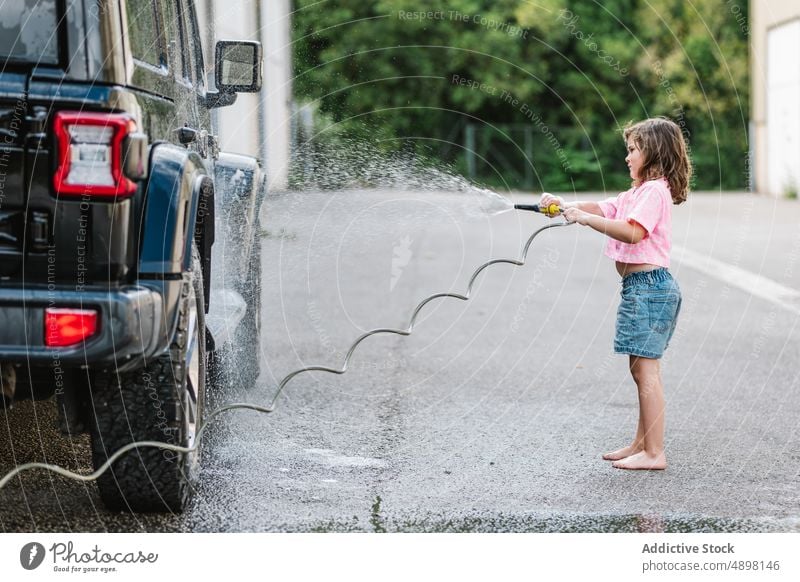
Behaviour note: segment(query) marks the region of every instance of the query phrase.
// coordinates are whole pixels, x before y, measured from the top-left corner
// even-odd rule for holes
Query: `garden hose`
[[[220,407],[211,412],[198,429],[192,446],[184,447],[159,441],[139,441],[127,444],[112,455],[96,470],[88,474],[75,473],[58,465],[36,462],[22,464],[7,473],[0,481],[1,491],[11,480],[22,472],[34,469],[43,469],[80,482],[89,482],[97,479],[118,459],[129,451],[140,448],[153,447],[178,453],[192,453],[198,448],[206,428],[222,413],[233,410],[245,409],[267,414],[274,411],[276,402],[286,385],[295,377],[305,372],[322,371],[337,374],[344,374],[357,347],[370,336],[381,334],[392,334],[408,336],[412,333],[418,315],[427,304],[437,299],[449,297],[465,301],[469,300],[476,279],[483,270],[495,264],[510,264],[514,266],[521,266],[525,264],[530,247],[537,235],[548,229],[574,224],[566,221],[549,224],[538,229],[527,239],[519,259],[493,259],[481,265],[471,274],[465,294],[451,293],[436,293],[425,298],[415,307],[406,329],[378,328],[367,332],[358,337],[350,346],[340,369],[318,365],[305,367],[289,373],[282,379],[274,396],[267,407],[248,403],[234,403]],[[515,205],[514,209],[537,212],[552,216],[562,210],[555,204],[543,209],[535,205]]]

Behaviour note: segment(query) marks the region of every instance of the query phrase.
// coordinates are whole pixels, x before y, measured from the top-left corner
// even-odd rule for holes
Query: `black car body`
[[[261,294],[249,292],[260,277],[258,213],[266,182],[255,158],[219,152],[211,127],[210,109],[234,103],[237,92],[260,90],[261,51],[259,43],[220,41],[216,47],[216,91],[207,88],[200,35],[193,0],[10,0],[0,6],[0,356],[3,403],[56,396],[64,432],[90,431],[96,468],[124,444],[141,440],[157,440],[181,447],[193,447],[205,397],[207,354],[234,345],[237,324],[246,321],[253,336],[239,348],[251,382],[258,373],[258,320]],[[182,510],[198,467],[198,451],[139,449],[115,462],[99,481],[101,497],[111,508],[139,510]]]

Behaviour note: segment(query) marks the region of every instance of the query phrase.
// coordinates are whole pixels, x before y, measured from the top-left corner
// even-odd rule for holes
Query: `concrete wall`
[[[262,42],[264,47],[266,90],[264,97],[267,161],[270,190],[281,190],[287,187],[288,168],[290,153],[290,137],[292,94],[292,51],[290,27],[291,23],[291,0],[266,0],[261,3],[262,11]]]
[[[752,155],[750,170],[753,174],[755,191],[779,197],[800,186],[800,35],[800,0],[750,0],[751,57],[751,99]]]

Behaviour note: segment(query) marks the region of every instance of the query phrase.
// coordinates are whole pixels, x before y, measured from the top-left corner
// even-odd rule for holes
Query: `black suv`
[[[0,365],[2,369],[2,405],[8,407],[16,400],[56,398],[64,433],[90,432],[94,467],[100,468],[117,449],[133,441],[159,441],[191,447],[202,416],[209,356],[215,351],[232,350],[244,383],[258,376],[259,345],[260,271],[258,214],[266,183],[256,158],[219,152],[210,124],[210,109],[234,103],[237,92],[258,92],[261,84],[261,46],[255,42],[218,41],[215,52],[215,91],[207,89],[200,36],[193,0],[10,0],[0,3]],[[109,508],[136,511],[183,510],[198,468],[199,452],[178,454],[156,448],[138,448],[119,459],[98,481],[101,496]]]

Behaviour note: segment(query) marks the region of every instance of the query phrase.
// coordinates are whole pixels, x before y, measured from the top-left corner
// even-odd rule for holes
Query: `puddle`
[[[329,466],[346,467],[382,467],[386,466],[386,462],[380,459],[367,457],[351,456],[340,455],[329,449],[307,449],[306,452],[321,458],[320,460]]]

